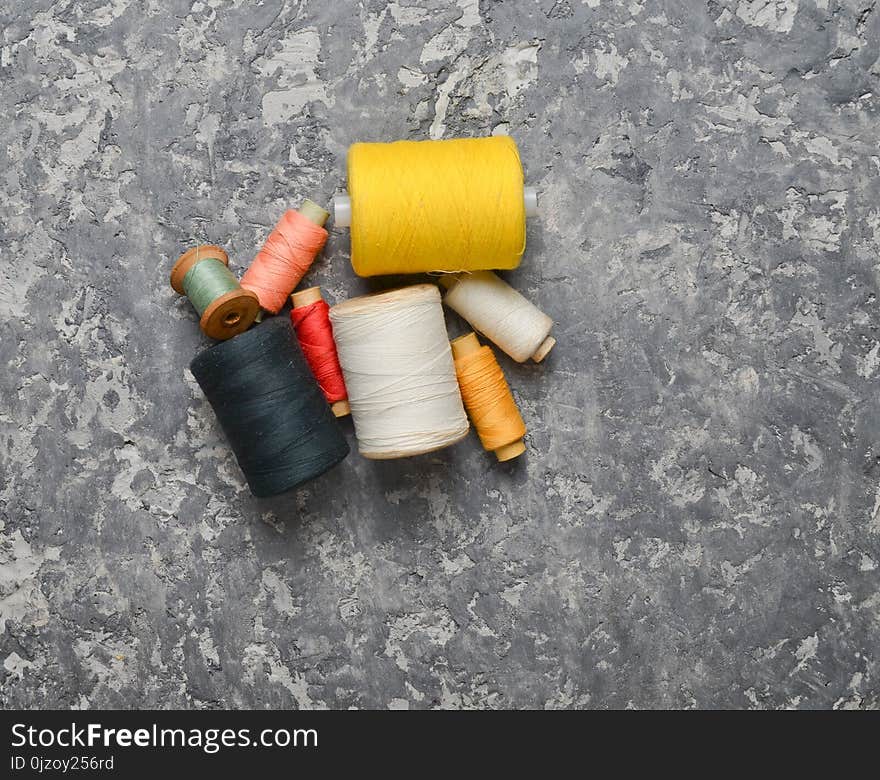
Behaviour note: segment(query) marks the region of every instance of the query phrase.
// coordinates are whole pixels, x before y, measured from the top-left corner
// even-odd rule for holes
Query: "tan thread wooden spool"
[[[454,359],[459,359],[478,351],[482,347],[474,332],[457,338],[451,341],[451,347]],[[525,452],[526,448],[523,438],[518,438],[510,442],[497,448],[493,451],[499,461],[502,462],[510,460],[517,457]]]
[[[291,301],[293,308],[300,308],[324,300],[319,286],[316,286],[291,294]],[[344,399],[331,404],[331,409],[337,418],[349,415],[351,411],[348,399]],[[311,201],[307,201],[304,203],[311,203]]]
[[[259,300],[255,293],[240,288],[230,291],[211,302],[201,315],[200,326],[203,332],[210,337],[219,340],[225,340],[245,331],[252,325],[260,311]],[[190,269],[197,263],[206,259],[217,259],[228,267],[228,255],[221,247],[214,245],[201,245],[184,252],[176,262],[171,272],[170,281],[174,290],[181,295],[187,295],[182,283]]]

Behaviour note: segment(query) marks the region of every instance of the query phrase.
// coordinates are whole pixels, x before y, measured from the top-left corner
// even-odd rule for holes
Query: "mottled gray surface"
[[[2,260],[0,267],[0,649],[3,705],[27,707],[879,707],[880,703],[880,506],[878,256],[880,245],[880,10],[865,0],[808,0],[453,2],[424,3],[94,1],[31,0],[0,9]],[[298,492],[273,500],[253,499],[186,365],[206,344],[192,309],[166,283],[174,257],[197,240],[223,244],[241,272],[284,209],[306,196],[325,201],[344,184],[345,149],[352,141],[478,135],[509,131],[520,145],[528,180],[542,192],[543,217],[530,225],[526,258],[508,278],[555,318],[559,344],[544,366],[503,363],[529,426],[528,454],[513,466],[494,463],[474,438],[435,456],[377,464],[353,454],[335,471]],[[336,301],[375,286],[352,275],[346,231],[333,230],[326,254],[308,278]]]

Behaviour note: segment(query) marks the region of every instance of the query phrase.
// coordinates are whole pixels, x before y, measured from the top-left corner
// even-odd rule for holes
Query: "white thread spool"
[[[541,311],[507,283],[490,271],[479,271],[468,274],[442,276],[439,281],[447,290],[442,302],[451,308],[516,361],[523,362],[530,358],[536,362],[542,361],[557,342],[549,334],[553,325],[552,319]]]
[[[439,290],[434,285],[422,284],[347,300],[330,308],[330,317],[348,393],[351,412],[361,454],[370,459],[387,459],[427,453],[457,442],[467,434],[469,426],[463,407],[446,330]]]
[[[352,218],[351,197],[346,191],[333,197],[333,202],[334,224],[339,227],[350,227]],[[525,186],[523,189],[523,194],[526,218],[533,217],[539,215],[538,194],[536,187]]]

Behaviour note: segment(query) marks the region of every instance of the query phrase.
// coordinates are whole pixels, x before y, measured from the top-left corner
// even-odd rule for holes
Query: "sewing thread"
[[[290,322],[287,318],[277,318],[261,324],[244,334],[202,352],[191,362],[190,369],[214,410],[252,492],[256,497],[279,494],[325,472],[348,454],[349,447],[299,347]]]
[[[516,361],[523,362],[531,357],[536,362],[543,360],[555,344],[555,339],[549,336],[554,321],[493,272],[482,271],[469,274],[440,277],[439,282],[448,289],[442,301]]]
[[[439,292],[434,285],[423,284],[352,299],[331,307],[330,314],[360,451],[365,457],[380,459],[422,454],[450,445],[466,435],[469,425],[463,408],[447,336]]]
[[[299,211],[290,210],[286,211],[270,234],[261,250],[243,276],[241,286],[252,291],[258,296],[261,307],[274,314],[278,313],[284,305],[288,297],[304,276],[325,244],[328,234],[323,225],[329,214],[311,201],[306,200]]]
[[[490,348],[486,346],[481,346],[475,334],[471,333],[451,341],[454,363],[465,407],[485,450],[494,452],[499,461],[506,461],[516,457],[526,451],[523,440],[526,428],[502,371]]]
[[[355,143],[348,152],[348,188],[351,201],[351,255],[354,271],[361,276],[421,272],[516,268],[525,249],[525,217],[523,171],[515,141],[505,136],[437,141],[399,141],[391,143]]]
[[[174,290],[182,295],[186,295],[200,316],[200,328],[210,337],[221,340],[230,338],[246,330],[254,321],[259,311],[259,302],[255,293],[243,289],[228,267],[228,256],[222,248],[214,245],[200,245],[189,250],[179,257],[171,271],[171,284]]]
[[[329,317],[329,305],[324,301],[319,287],[313,287],[296,293],[291,296],[292,304],[291,319],[301,347],[315,377],[334,413],[338,417],[344,416],[350,413],[346,387],[339,361],[331,323]]]

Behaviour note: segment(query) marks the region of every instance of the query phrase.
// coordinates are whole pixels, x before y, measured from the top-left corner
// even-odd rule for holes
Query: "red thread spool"
[[[284,305],[288,296],[299,283],[323,247],[328,237],[328,231],[322,226],[330,214],[310,200],[305,200],[299,211],[290,210],[286,211],[241,279],[241,286],[257,294],[262,308],[274,314],[278,313]]]
[[[329,305],[323,300],[320,287],[313,287],[296,293],[291,296],[293,307],[291,311],[291,319],[304,354],[319,385],[328,401],[335,416],[340,417],[350,414],[350,406],[343,376],[339,361],[331,323],[329,319]]]

